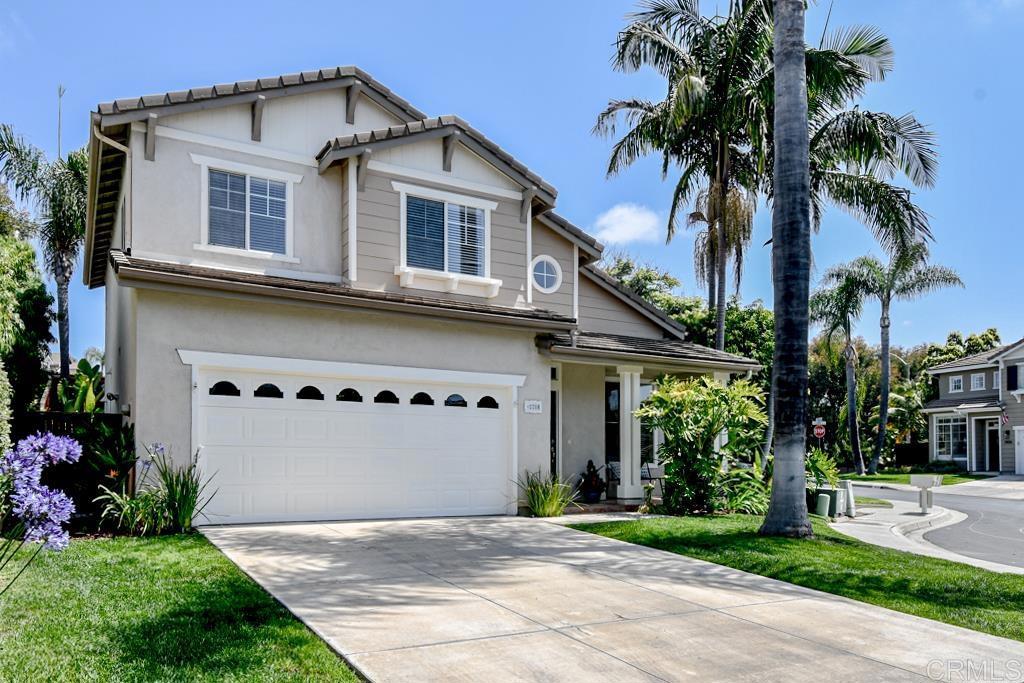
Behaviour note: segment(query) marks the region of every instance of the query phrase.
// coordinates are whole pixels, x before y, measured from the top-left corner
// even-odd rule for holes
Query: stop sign
[[[815,437],[819,439],[825,438],[826,430],[825,425],[821,424],[815,424],[813,432]]]

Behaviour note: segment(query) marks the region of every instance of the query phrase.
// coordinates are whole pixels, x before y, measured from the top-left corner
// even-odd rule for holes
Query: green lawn
[[[895,551],[867,544],[831,530],[820,518],[814,518],[815,539],[805,540],[760,537],[756,534],[762,518],[743,514],[714,517],[684,517],[574,525],[575,528],[605,536],[686,555],[873,604],[1009,638],[1024,641],[1024,577],[990,572],[967,565]]]
[[[856,506],[892,508],[893,506],[891,502],[887,500],[872,497],[862,496],[854,496]]]
[[[63,553],[42,553],[0,601],[0,681],[150,680],[175,681],[354,681],[358,679],[329,647],[232,564],[201,535],[77,540]]]
[[[861,475],[850,473],[840,475],[840,479],[847,479],[857,481],[884,483],[910,484],[910,474],[901,472],[892,472],[882,471],[874,475],[865,474]],[[950,485],[959,484],[982,479],[990,478],[991,475],[983,475],[975,474],[959,473],[957,474],[944,474],[942,481],[943,485]]]

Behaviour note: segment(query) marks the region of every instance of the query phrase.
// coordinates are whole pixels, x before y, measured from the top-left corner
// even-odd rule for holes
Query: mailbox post
[[[919,489],[919,502],[922,514],[927,514],[930,508],[933,504],[933,497],[932,488],[942,485],[942,475],[920,474],[911,474],[909,483]]]

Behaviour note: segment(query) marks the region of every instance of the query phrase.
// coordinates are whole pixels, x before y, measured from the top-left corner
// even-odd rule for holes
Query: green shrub
[[[525,497],[524,503],[533,517],[552,517],[561,516],[569,505],[574,505],[579,492],[568,483],[561,481],[552,475],[543,475],[539,470],[535,473],[527,471],[524,477],[517,482]]]
[[[837,486],[839,479],[838,466],[835,460],[831,455],[819,448],[812,448],[808,453],[805,460],[806,476],[807,482],[815,488],[819,488],[827,484],[833,487]]]
[[[764,394],[749,381],[741,380],[725,386],[708,377],[683,380],[669,375],[660,380],[656,389],[637,412],[638,416],[664,432],[664,442],[659,451],[659,460],[665,467],[663,506],[666,512],[677,514],[693,513],[704,514],[719,511],[725,504],[723,481],[732,464],[753,462],[759,450],[767,420],[764,411]]]
[[[770,483],[757,468],[745,469],[736,468],[722,477],[720,486],[721,496],[720,511],[762,515],[767,513],[770,500]]]
[[[210,482],[209,478],[203,480],[195,458],[186,466],[174,466],[162,449],[155,449],[151,454],[152,470],[157,478],[155,482],[148,482],[148,470],[137,492],[130,494],[123,487],[119,493],[104,486],[99,487],[104,493],[95,500],[103,504],[103,518],[111,520],[121,529],[130,534],[142,535],[168,533],[185,533],[193,530],[195,518],[199,517],[216,492],[207,495],[206,490]]]

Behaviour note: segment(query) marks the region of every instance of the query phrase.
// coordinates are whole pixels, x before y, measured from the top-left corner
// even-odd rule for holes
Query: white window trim
[[[949,393],[963,393],[963,376],[961,375],[949,377]],[[954,380],[959,380],[960,385],[960,389],[954,389]]]
[[[546,294],[552,294],[558,291],[561,287],[563,283],[563,272],[558,260],[548,254],[542,254],[533,258],[530,264],[530,271],[529,276],[533,286],[537,291]],[[534,279],[534,270],[537,264],[543,261],[549,263],[554,267],[556,275],[556,280],[554,285],[549,288],[541,287]]]
[[[200,217],[201,235],[200,241],[192,246],[196,250],[281,261],[291,263],[300,263],[300,259],[294,256],[294,185],[302,181],[303,176],[299,174],[196,154],[190,153],[191,160],[200,167],[201,187]],[[209,173],[211,169],[246,175],[246,240],[249,240],[249,211],[248,200],[249,177],[254,176],[285,183],[286,188],[285,245],[285,253],[281,254],[253,249],[229,247],[209,244]]]
[[[983,373],[971,373],[971,391],[980,391],[986,389],[986,373],[982,372]],[[976,379],[980,378],[980,386],[976,386]]]
[[[502,281],[490,277],[491,267],[491,212],[497,208],[498,202],[436,189],[392,181],[392,188],[400,194],[400,263],[394,268],[401,286],[492,298],[498,295]],[[484,212],[484,277],[407,266],[407,199],[409,195],[431,200],[477,208]],[[445,242],[447,251],[447,208],[445,214]]]
[[[953,459],[962,459],[968,456],[971,444],[970,423],[965,416],[958,416],[954,414],[945,414],[934,416],[935,438],[935,451],[936,457],[943,456]],[[950,437],[950,452],[946,453],[940,451],[939,444],[939,436],[940,422],[944,421],[951,426],[953,421],[959,422],[963,421],[965,432],[965,454],[957,454],[952,452],[952,448],[953,442]]]

